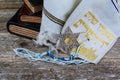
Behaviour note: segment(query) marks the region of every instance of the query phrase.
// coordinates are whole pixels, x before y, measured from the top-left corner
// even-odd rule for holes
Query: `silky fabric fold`
[[[78,50],[78,53],[75,53],[78,57],[86,60],[92,63],[93,63],[97,64],[104,56],[113,46],[117,40],[120,34],[120,15],[119,11],[120,9],[119,0],[118,1],[117,3],[117,0],[83,0],[82,1],[73,12],[70,16],[69,18],[66,22],[63,28],[62,33],[63,35],[65,32],[65,31],[68,27],[72,30],[73,34],[78,33],[80,33],[77,39],[78,42],[80,46]]]
[[[57,41],[57,35],[60,34],[61,30],[64,25],[66,21],[69,16],[80,2],[82,0],[62,0],[64,1],[56,0],[44,0],[44,7],[42,16],[42,20],[40,32],[37,38],[37,41],[35,41],[36,43],[42,46],[43,45],[45,45],[51,47],[53,42],[55,45]]]

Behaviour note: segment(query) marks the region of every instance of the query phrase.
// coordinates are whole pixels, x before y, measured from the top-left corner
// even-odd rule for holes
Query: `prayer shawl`
[[[80,58],[87,60],[89,62],[94,63],[98,63],[103,57],[112,47],[115,43],[120,35],[120,9],[119,0],[82,0],[82,1],[70,16],[66,23],[65,23],[64,27],[61,33],[65,35],[65,33],[68,28],[69,27],[73,34],[79,33],[78,37],[76,39],[79,45],[77,52],[72,52],[76,50],[73,48],[71,52],[71,54],[73,54],[79,57]],[[73,44],[75,42],[74,40]]]
[[[119,6],[120,2],[119,0],[82,0],[82,1],[72,13],[68,19],[67,21],[67,18],[69,14],[70,14],[73,9],[73,6],[75,2],[75,0],[65,0],[62,2],[58,0],[45,0],[44,7],[45,12],[43,12],[43,20],[41,28],[41,31],[38,37],[38,43],[42,45],[44,40],[50,39],[56,42],[56,38],[53,36],[56,34],[60,34],[60,31],[63,25],[58,25],[59,20],[55,23],[51,20],[51,16],[49,19],[48,17],[50,16],[45,14],[48,12],[61,20],[60,21],[60,22],[65,21],[66,21],[66,22],[62,30],[61,35],[59,35],[59,39],[57,42],[56,48],[61,49],[62,47],[64,51],[68,53],[72,53],[70,55],[70,57],[65,57],[61,58],[55,57],[53,53],[51,51],[47,51],[43,53],[35,53],[25,49],[19,48],[14,50],[18,56],[19,55],[21,57],[29,59],[27,60],[35,61],[39,60],[42,61],[49,62],[58,64],[63,65],[73,64],[80,65],[88,63],[93,63],[97,64],[103,57],[112,47],[115,43],[120,35],[120,4]],[[47,36],[44,36],[41,34],[45,32],[46,30]],[[45,56],[50,56],[50,58],[49,58]]]
[[[45,45],[50,47],[51,45],[52,47],[51,43],[46,42],[49,41],[53,43],[56,43],[57,41],[57,36],[55,35],[60,34],[61,30],[64,25],[65,22],[71,13],[74,9],[79,3],[81,0],[62,0],[64,1],[58,0],[44,0],[44,7],[42,16],[42,20],[40,32],[38,36],[37,41],[34,41],[38,44],[41,45]]]

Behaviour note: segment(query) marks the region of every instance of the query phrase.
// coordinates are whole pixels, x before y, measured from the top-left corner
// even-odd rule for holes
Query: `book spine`
[[[24,2],[30,10],[34,13],[38,12],[42,10],[43,6],[42,4],[36,5],[38,6],[34,6],[28,1],[30,0],[23,0]]]
[[[22,36],[33,39],[36,39],[38,34],[39,34],[39,32],[26,28],[20,26],[14,25],[9,25],[9,30],[13,33],[17,35]]]
[[[40,24],[42,19],[41,17],[33,16],[21,15],[20,17],[20,21],[33,23],[37,23]]]

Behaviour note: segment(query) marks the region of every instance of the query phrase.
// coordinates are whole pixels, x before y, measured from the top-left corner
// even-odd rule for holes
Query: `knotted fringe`
[[[55,57],[53,53],[49,51],[48,51],[41,53],[36,53],[23,48],[18,48],[14,49],[14,50],[16,54],[17,55],[22,58],[25,58],[31,61],[42,61],[46,62],[53,63],[60,65],[69,65],[73,64],[77,65],[81,65],[89,63],[89,62],[85,61],[87,60],[76,59],[79,57],[76,56],[71,54],[70,57],[64,57],[66,58],[62,57],[64,58],[59,58]]]

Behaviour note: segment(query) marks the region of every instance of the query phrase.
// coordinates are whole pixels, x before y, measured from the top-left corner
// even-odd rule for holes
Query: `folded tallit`
[[[57,42],[57,38],[56,35],[59,34],[60,34],[62,28],[65,23],[65,22],[71,13],[74,9],[79,3],[81,0],[61,0],[63,1],[59,0],[44,0],[44,7],[42,16],[42,20],[40,32],[37,39],[36,43],[40,45],[43,45],[50,46],[52,45],[48,43],[50,42],[55,43]]]
[[[73,37],[68,36],[66,37],[62,37],[66,39],[62,39],[65,41],[60,40],[65,43],[62,44],[68,44],[64,46],[73,46],[71,49],[71,54],[73,54],[78,57],[88,61],[89,62],[94,63],[98,63],[103,57],[112,47],[115,43],[120,35],[120,14],[119,16],[120,9],[119,0],[82,0],[82,1],[70,16],[66,23],[65,23],[64,27],[62,31],[62,35],[67,35],[66,31],[70,32],[69,35],[75,36]],[[75,45],[72,43],[76,43],[80,45]],[[61,41],[59,45],[60,47],[61,45]],[[75,48],[76,46],[76,50]],[[77,35],[78,34],[80,35]]]

